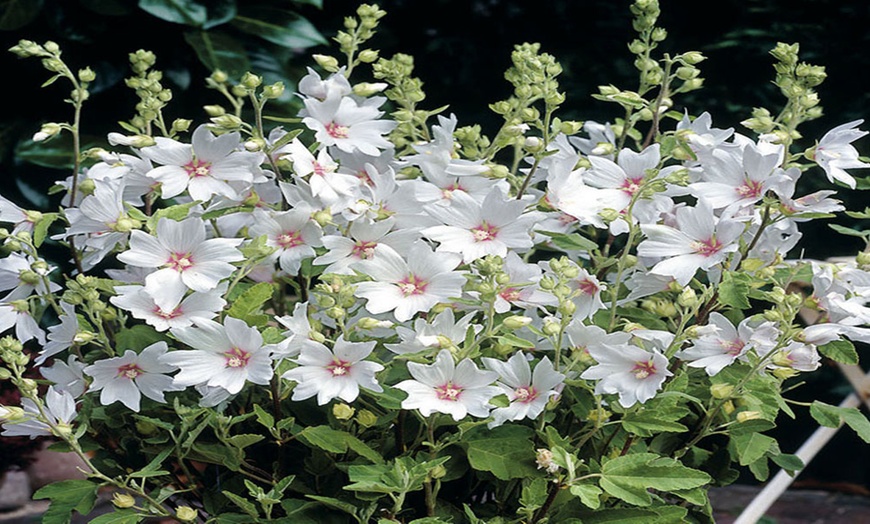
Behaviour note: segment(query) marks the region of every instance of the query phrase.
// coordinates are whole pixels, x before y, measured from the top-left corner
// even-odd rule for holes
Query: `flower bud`
[[[62,129],[60,124],[54,123],[47,123],[42,125],[40,131],[34,134],[32,138],[33,142],[41,142],[53,137],[57,135]]]
[[[447,471],[443,464],[439,464],[429,472],[429,477],[432,479],[440,479],[447,475]]]
[[[737,413],[736,418],[737,422],[744,422],[752,420],[761,419],[761,413],[757,411],[744,411]]]
[[[730,398],[734,390],[734,386],[730,384],[724,383],[713,384],[710,388],[710,392],[712,397],[718,399],[725,399]]]
[[[513,330],[522,328],[531,324],[532,319],[528,317],[516,315],[513,315],[508,317],[503,320],[503,325],[509,329]]]
[[[374,426],[377,422],[377,416],[372,412],[366,409],[362,409],[357,413],[356,418],[357,423],[366,428]]]
[[[117,493],[116,491],[113,495],[112,501],[113,505],[121,509],[133,507],[136,503],[135,498],[128,494],[124,493]]]
[[[378,50],[366,49],[359,52],[358,57],[359,60],[364,63],[371,63],[378,59],[379,55]]]
[[[561,324],[559,320],[554,317],[550,317],[544,320],[542,330],[545,334],[550,336],[557,335],[561,330]]]
[[[339,63],[337,59],[333,57],[327,55],[319,54],[314,54],[312,58],[314,59],[317,64],[325,70],[329,72],[337,72],[339,68]]]
[[[226,110],[222,106],[218,105],[207,105],[203,107],[203,108],[208,116],[213,117],[217,117],[226,114]]]
[[[198,515],[197,511],[192,508],[188,506],[180,506],[176,508],[176,518],[183,522],[191,522],[197,519]]]
[[[385,83],[373,83],[364,82],[353,85],[353,94],[363,97],[369,97],[381,92],[385,90],[389,85]]]
[[[347,404],[344,403],[334,404],[332,411],[336,419],[345,421],[351,419],[354,415],[355,409]]]

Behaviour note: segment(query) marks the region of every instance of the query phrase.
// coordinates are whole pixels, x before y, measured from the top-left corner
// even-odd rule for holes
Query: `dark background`
[[[371,45],[387,58],[398,52],[415,56],[415,75],[422,79],[428,98],[420,105],[428,110],[448,104],[462,125],[481,124],[485,133],[494,134],[500,123],[486,106],[510,95],[509,85],[503,78],[513,46],[524,42],[541,42],[541,51],[555,56],[565,70],[559,81],[567,96],[561,118],[605,122],[621,114],[618,107],[591,99],[600,84],[612,84],[625,89],[635,89],[637,81],[627,44],[632,38],[630,1],[596,0],[385,0],[378,3],[388,13]],[[777,113],[784,101],[771,82],[774,76],[770,51],[778,42],[799,43],[801,60],[826,67],[828,78],[818,89],[825,116],[804,126],[805,148],[831,127],[870,115],[870,2],[822,0],[719,0],[712,2],[661,0],[662,14],[657,24],[670,32],[660,51],[674,53],[699,50],[709,58],[699,65],[706,87],[676,100],[676,109],[696,114],[709,110],[715,126],[749,134],[739,123],[758,105]],[[127,71],[127,54],[141,48],[154,51],[175,97],[166,115],[205,121],[202,105],[220,103],[220,95],[203,87],[210,70],[201,63],[181,35],[188,28],[138,12],[135,1],[101,2],[119,6],[114,16],[95,13],[93,0],[44,0],[37,18],[22,26],[0,31],[0,46],[6,50],[22,38],[43,42],[50,39],[58,42],[73,69],[90,65],[99,75],[82,121],[89,141],[98,146],[109,131],[121,131],[116,122],[130,118],[135,97],[122,83]],[[3,194],[27,208],[50,209],[57,204],[44,194],[49,186],[69,173],[51,168],[50,161],[24,155],[31,148],[30,138],[45,121],[70,120],[71,108],[61,101],[70,91],[65,83],[39,88],[48,76],[35,59],[21,59],[3,52],[0,62],[4,74],[3,109],[0,113],[0,174]],[[801,482],[846,482],[858,490],[869,486],[870,451],[848,430],[842,430],[800,477]],[[852,254],[863,246],[859,240],[832,232],[826,223],[835,222],[860,228],[867,225],[840,217],[803,226],[805,255],[816,258]],[[311,62],[310,53],[337,53],[337,49],[319,46],[272,54],[254,45],[254,63],[267,68],[270,80],[283,79],[290,89]],[[272,3],[295,8],[329,39],[340,29],[343,17],[353,14],[360,1],[323,0],[322,8],[314,1]],[[834,368],[816,374],[802,390],[835,405],[849,390]],[[778,435],[784,451],[793,451],[815,429],[804,409],[797,423],[782,419]],[[852,210],[870,205],[866,192],[843,191],[840,196]],[[804,175],[806,191],[830,187],[820,171]],[[863,152],[869,151],[867,138],[856,143]],[[287,116],[292,116],[295,105],[287,103]],[[199,2],[210,6],[227,1]]]

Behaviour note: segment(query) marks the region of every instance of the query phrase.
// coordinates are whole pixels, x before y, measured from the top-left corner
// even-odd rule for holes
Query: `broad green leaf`
[[[68,524],[71,519],[73,510],[82,515],[87,515],[93,508],[96,501],[98,485],[87,480],[64,480],[46,485],[35,492],[32,497],[35,500],[50,498],[50,504],[42,519],[43,524]]]
[[[695,488],[709,483],[712,479],[707,473],[687,467],[675,459],[667,458],[650,453],[640,453],[621,456],[603,463],[599,484],[604,491],[633,505],[647,506],[652,502],[647,489],[655,489],[661,491],[683,490]]]
[[[350,503],[342,500],[330,497],[313,495],[305,495],[308,497],[328,507],[342,511],[354,517],[359,521],[357,514],[357,507]]]
[[[609,509],[599,510],[592,513],[583,513],[579,515],[581,524],[685,524],[688,511],[684,508],[672,506],[670,507],[659,507],[647,509],[631,508]]]
[[[521,478],[534,477],[540,474],[535,465],[535,448],[532,440],[534,431],[524,426],[506,425],[491,429],[481,426],[468,431],[463,439],[467,446],[466,450],[470,465],[477,470],[490,472],[503,481],[515,478]]]
[[[146,227],[149,232],[156,234],[158,224],[161,219],[165,218],[177,221],[180,221],[188,217],[191,208],[197,205],[195,201],[189,203],[179,204],[159,209],[153,213],[146,224]]]
[[[771,458],[773,462],[788,472],[793,473],[802,470],[805,466],[801,458],[796,455],[780,453],[781,454],[773,454]]]
[[[595,510],[599,508],[601,503],[600,497],[603,492],[598,486],[591,484],[576,484],[569,488],[570,493],[578,497],[583,505],[592,509]]]
[[[36,247],[40,247],[44,241],[48,233],[50,227],[59,217],[59,213],[44,213],[41,220],[34,227],[32,240]]]
[[[548,483],[547,479],[541,478],[537,478],[529,481],[524,484],[519,502],[524,509],[529,510],[533,510],[541,507],[547,499]]]
[[[123,354],[127,349],[129,349],[139,352],[146,347],[157,342],[163,341],[167,341],[168,337],[162,333],[158,332],[151,327],[143,324],[139,324],[119,330],[116,335],[115,342],[116,350],[119,354]]]
[[[597,250],[599,246],[594,242],[584,237],[577,233],[568,234],[556,232],[536,230],[538,232],[550,237],[554,245],[566,251],[580,251],[587,252]]]
[[[184,34],[185,41],[193,48],[200,60],[207,69],[223,71],[232,78],[239,78],[245,73],[251,71],[251,64],[245,48],[242,42],[228,35],[213,30],[208,32],[202,31],[191,31]]]
[[[345,453],[350,450],[374,463],[379,463],[383,461],[381,455],[358,438],[346,432],[334,429],[327,426],[312,426],[304,429],[298,435],[299,439],[307,444],[332,453]]]
[[[849,236],[858,237],[863,239],[870,236],[870,230],[861,231],[857,230],[847,227],[836,224],[828,224],[829,227],[835,231],[844,235]]]
[[[261,441],[265,438],[263,435],[255,434],[240,434],[229,437],[226,440],[228,443],[237,448],[242,449],[249,446]]]
[[[531,349],[535,348],[535,343],[530,341],[511,333],[506,333],[497,337],[496,337],[498,342],[505,345],[522,348]]]
[[[856,408],[850,407],[840,407],[827,404],[820,401],[815,401],[810,407],[810,412],[814,419],[824,426],[831,427],[839,427],[840,423],[844,423],[854,430],[861,439],[870,444],[870,423],[863,413]]]
[[[110,513],[103,514],[89,520],[89,524],[135,524],[141,522],[144,517],[139,515],[136,511],[127,509],[119,510],[116,509]]]
[[[847,340],[839,339],[817,347],[818,351],[823,355],[839,363],[850,365],[857,365],[859,362],[859,356],[853,344]]]
[[[233,26],[247,33],[264,39],[279,46],[291,49],[301,49],[328,43],[321,33],[306,18],[290,10],[270,7],[258,7],[260,8],[244,9],[232,22]]]
[[[732,435],[730,441],[737,456],[740,465],[745,466],[757,461],[766,455],[769,451],[773,450],[777,440],[769,436],[759,433],[748,433],[746,434]]]
[[[256,504],[228,490],[223,490],[222,493],[237,506],[254,519],[258,518],[258,510]]]
[[[139,8],[153,16],[169,22],[191,26],[200,27],[204,25],[208,19],[208,15],[206,6],[195,0],[139,0],[138,4]]]
[[[262,305],[272,298],[275,288],[273,284],[269,282],[260,282],[249,287],[239,296],[233,301],[231,306],[227,311],[227,315],[244,320],[250,315],[258,311]]]
[[[27,25],[35,19],[43,8],[44,0],[12,0],[3,2],[2,15],[0,18],[0,30],[9,31],[15,31]]]
[[[681,423],[665,420],[657,420],[655,412],[648,412],[645,409],[643,412],[627,414],[621,421],[623,428],[630,433],[643,437],[650,437],[660,433],[679,433],[688,431],[687,427]]]
[[[718,299],[720,303],[738,309],[748,309],[751,305],[747,297],[751,289],[750,284],[752,277],[746,273],[725,272],[722,276],[722,280],[718,287]]]

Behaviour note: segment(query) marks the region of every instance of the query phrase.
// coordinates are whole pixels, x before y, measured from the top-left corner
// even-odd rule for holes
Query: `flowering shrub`
[[[185,522],[390,523],[711,522],[708,488],[734,482],[743,467],[763,481],[772,465],[796,472],[803,464],[768,435],[779,415],[808,416],[829,427],[844,422],[870,442],[870,424],[857,409],[788,400],[793,377],[818,369],[823,358],[851,365],[859,359],[854,343],[870,342],[870,259],[865,252],[839,262],[797,259],[801,223],[846,212],[835,191],[859,186],[850,170],[870,167],[857,153],[860,121],[841,124],[801,151],[799,125],[822,115],[815,89],[825,78],[824,68],[798,61],[798,45],[779,44],[771,53],[785,104],[779,113],[758,107],[743,124],[751,134],[715,128],[710,114],[675,109],[675,96],[701,88],[700,53],[655,54],[666,32],[656,25],[658,2],[638,0],[631,6],[637,37],[629,44],[640,76],[636,91],[603,85],[595,99],[617,105],[621,116],[608,123],[565,121],[556,116],[566,97],[557,84],[561,66],[534,43],[516,46],[506,78],[514,88],[512,96],[490,106],[505,122],[492,137],[443,109],[423,110],[424,95],[408,55],[385,58],[366,46],[385,12],[363,4],[335,38],[342,58],[320,55],[297,86],[302,110],[292,117],[269,114],[269,102],[284,97],[284,88],[249,72],[236,83],[218,70],[206,82],[226,99],[226,106],[207,105],[208,123],[164,118],[170,98],[151,52],[130,54],[137,114],[108,137],[108,148],[79,150],[79,119],[94,72],[68,70],[56,45],[22,41],[11,50],[22,57],[39,57],[55,79],[72,82],[73,122],[45,124],[33,139],[42,142],[68,132],[76,144],[74,172],[55,186],[62,202],[56,212],[25,210],[4,198],[0,212],[6,256],[0,260],[2,328],[16,331],[0,340],[3,374],[21,390],[22,405],[2,407],[3,435],[50,436],[86,461],[89,476],[43,487],[34,496],[52,500],[44,522],[68,522],[73,512],[90,512],[100,487],[113,488],[115,510],[91,522],[118,524],[159,517]],[[803,195],[801,181],[824,176],[832,187]],[[47,260],[42,253],[46,245],[68,246],[69,260]],[[24,375],[36,365],[44,381]]]

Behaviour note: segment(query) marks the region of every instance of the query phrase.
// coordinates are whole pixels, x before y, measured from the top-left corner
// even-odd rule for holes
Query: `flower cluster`
[[[854,343],[870,343],[870,260],[864,255],[836,262],[794,259],[801,223],[845,210],[834,188],[803,194],[805,179],[822,177],[855,188],[853,169],[868,168],[851,143],[865,135],[858,120],[834,128],[802,157],[792,151],[797,137],[774,127],[752,136],[714,127],[711,114],[670,113],[671,99],[603,87],[600,98],[627,108],[630,117],[609,123],[559,121],[551,115],[565,99],[558,89],[559,64],[533,46],[518,46],[508,75],[516,94],[492,106],[506,122],[491,140],[450,114],[410,109],[422,100],[406,57],[378,60],[372,69],[377,83],[351,83],[366,53],[339,68],[337,59],[321,56],[298,84],[298,126],[262,127],[265,103],[282,89],[250,74],[230,91],[254,104],[255,125],[227,112],[191,129],[182,121],[160,136],[132,123],[107,138],[112,150],[89,151],[87,166],[57,184],[65,196],[58,212],[42,213],[2,200],[0,213],[7,255],[0,260],[1,358],[25,396],[21,407],[0,407],[4,435],[54,435],[79,452],[94,443],[106,451],[88,459],[94,485],[109,485],[145,499],[147,508],[129,515],[172,515],[187,521],[238,511],[266,523],[274,514],[303,515],[313,505],[367,522],[377,511],[387,523],[415,517],[447,518],[443,507],[462,508],[471,523],[484,516],[561,522],[567,514],[610,510],[604,493],[629,506],[649,507],[654,489],[658,509],[675,499],[689,503],[667,511],[676,520],[710,509],[700,488],[711,485],[721,452],[763,478],[769,460],[793,465],[775,445],[749,452],[740,439],[773,427],[777,413],[791,410],[780,394],[786,380],[819,367],[822,358],[856,362]],[[698,52],[663,59],[663,67],[649,57],[658,40],[655,1],[634,5],[644,89],[669,94],[696,88]],[[788,126],[814,117],[810,86],[795,85]],[[348,26],[358,46],[384,12],[364,5]],[[47,260],[38,249],[50,241],[70,248],[69,260]],[[24,42],[15,49],[23,56],[51,55],[51,47]],[[123,478],[112,467],[114,453],[139,472]],[[721,442],[713,437],[752,419],[758,423]],[[38,365],[48,389],[23,376],[30,364]],[[233,474],[245,475],[245,486],[228,487]],[[835,407],[819,404],[816,410],[844,417]],[[780,66],[797,59],[779,48]],[[229,81],[217,74],[209,80],[219,87]],[[645,140],[636,128],[651,126]]]

